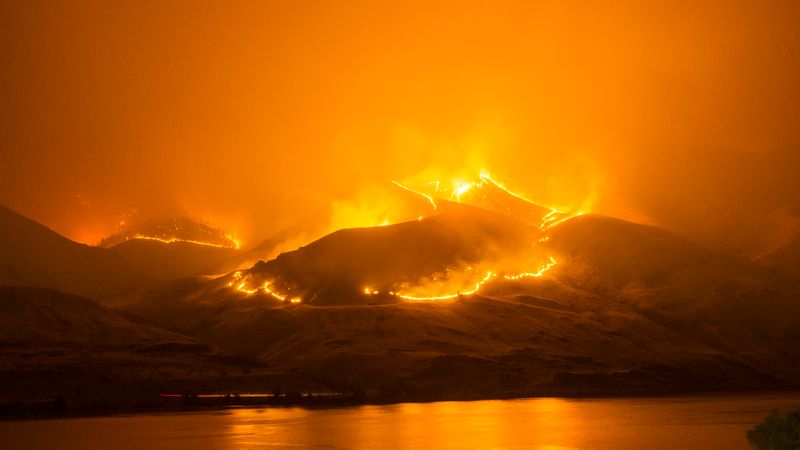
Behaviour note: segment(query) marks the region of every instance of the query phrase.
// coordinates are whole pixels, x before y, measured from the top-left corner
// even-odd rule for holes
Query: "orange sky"
[[[736,248],[753,237],[766,213],[800,199],[800,2],[769,2],[616,2],[435,2],[282,1],[278,2],[28,2],[0,4],[0,88],[3,101],[0,120],[0,202],[81,241],[91,242],[103,236],[130,208],[153,209],[189,208],[197,216],[231,229],[253,242],[307,214],[392,179],[406,179],[428,173],[460,173],[484,168],[530,197],[550,205],[572,204],[596,192],[595,211],[650,221],[718,245]]]

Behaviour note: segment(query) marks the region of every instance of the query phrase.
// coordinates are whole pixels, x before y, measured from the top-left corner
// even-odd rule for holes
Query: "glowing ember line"
[[[551,256],[549,262],[536,272],[530,272],[522,273],[514,275],[505,275],[504,278],[508,280],[516,280],[524,278],[536,278],[541,277],[548,271],[557,264],[557,262],[554,257]]]
[[[582,210],[573,215],[568,215],[564,217],[557,220],[552,220],[546,223],[544,221],[540,227],[541,230],[545,231],[550,229],[570,219],[581,216],[585,214]]]
[[[482,186],[478,183],[472,182],[463,183],[459,182],[454,182],[454,189],[450,197],[450,201],[455,201],[459,203],[461,202],[461,197],[468,191],[475,187],[479,187]]]
[[[441,189],[440,188],[440,184],[441,184],[439,180],[433,180],[435,181],[423,182],[425,183],[415,184],[418,186],[434,186],[434,192],[438,193]]]
[[[261,292],[278,300],[284,302],[288,301],[294,304],[301,303],[302,299],[296,296],[292,297],[280,293],[270,287],[272,282],[268,281],[263,283],[259,288],[247,288],[246,283],[241,279],[243,278],[242,273],[237,271],[233,273],[233,280],[227,283],[227,287],[234,287],[235,284],[235,290],[246,295],[250,295]]]
[[[296,304],[302,302],[302,299],[299,297],[289,297],[289,295],[280,294],[280,293],[274,290],[270,286],[271,282],[266,282],[262,285],[261,289],[264,293],[276,299],[284,302],[288,301],[291,303]]]
[[[552,209],[549,213],[542,217],[539,227],[540,231],[545,231],[549,229],[561,220],[561,218],[559,218],[559,214],[563,214],[562,212],[554,209]]]
[[[237,287],[237,291],[250,295],[255,293],[259,290],[258,288],[254,289],[248,289],[246,286],[244,282],[240,282]]]
[[[528,203],[535,204],[534,202],[521,195],[510,190],[503,185],[499,182],[493,179],[489,173],[485,171],[481,171],[479,176],[482,181],[488,182],[512,196]]]
[[[393,180],[391,180],[394,184],[410,192],[421,196],[427,199],[432,206],[435,211],[438,208],[434,198],[426,194],[413,189],[398,182]]]
[[[465,291],[460,291],[454,294],[450,294],[435,296],[419,296],[389,291],[389,295],[411,301],[424,301],[449,300],[477,293],[486,283],[498,276],[495,272],[489,271],[484,278],[477,282],[473,288]],[[503,275],[504,279],[511,281],[527,278],[540,278],[557,264],[556,259],[551,256],[548,262],[535,272],[527,272],[511,275]],[[380,291],[370,287],[366,287],[361,290],[366,295],[380,295]]]
[[[175,238],[168,238],[168,239],[149,236],[141,235],[137,234],[125,240],[152,240],[168,244],[182,242],[184,243],[221,248],[232,248],[239,249],[239,242],[228,236],[225,237],[232,241],[232,245],[217,244],[200,241]]]
[[[585,214],[585,211],[580,211],[574,214],[568,214],[563,211],[549,207],[550,211],[543,217],[539,226],[540,230],[544,231],[548,230],[561,223],[571,218]],[[488,172],[482,171],[479,178],[484,182],[491,183],[508,194],[516,198],[531,204],[539,205],[524,196],[508,189],[503,184],[492,178]],[[559,215],[564,215],[563,217],[559,217]]]
[[[240,248],[240,244],[239,240],[232,235],[226,234],[225,237],[227,239],[233,243],[233,248],[238,249]]]
[[[454,299],[462,296],[475,294],[486,282],[498,275],[490,271],[486,276],[475,285],[473,289],[448,295],[425,297],[401,294],[400,293],[390,292],[391,295],[407,300],[416,301],[445,300]]]

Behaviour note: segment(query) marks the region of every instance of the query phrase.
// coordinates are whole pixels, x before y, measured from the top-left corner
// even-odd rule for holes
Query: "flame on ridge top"
[[[133,218],[127,218],[120,221],[116,232],[102,240],[98,245],[102,247],[110,247],[126,241],[137,240],[148,240],[157,241],[168,244],[181,242],[211,247],[239,249],[241,244],[235,236],[207,223],[194,219],[187,215],[160,217],[146,216],[140,217],[135,209],[131,214]]]
[[[240,242],[235,238],[229,235],[224,236],[230,241],[230,244],[221,244],[196,240],[178,238],[176,237],[165,238],[140,234],[137,234],[125,239],[126,241],[131,240],[151,240],[169,244],[174,243],[188,243],[198,245],[220,248],[227,248],[240,249]]]
[[[449,293],[434,295],[427,295],[414,292],[388,291],[387,293],[391,296],[412,301],[426,301],[451,300],[478,293],[486,284],[496,278],[500,277],[500,273],[490,270],[478,281],[474,285],[463,290],[459,290],[453,293]],[[505,280],[512,281],[528,278],[538,278],[542,277],[557,264],[556,259],[551,256],[548,261],[544,264],[535,272],[527,272],[508,274],[504,274],[501,278]],[[383,292],[370,287],[364,287],[362,290],[363,293],[370,296],[382,294]]]
[[[576,215],[585,213],[585,211],[575,211],[571,213],[561,209],[545,206],[516,191],[511,190],[504,184],[491,175],[487,170],[480,170],[477,179],[467,180],[460,178],[455,178],[448,182],[437,180],[421,183],[402,183],[392,180],[394,184],[410,192],[425,197],[436,210],[436,199],[444,199],[454,202],[461,203],[465,202],[465,198],[468,194],[486,186],[491,186],[498,189],[511,197],[531,205],[550,211],[550,214],[569,214]]]
[[[454,272],[441,278],[432,278],[429,283],[410,287],[407,282],[383,284],[380,288],[369,285],[359,288],[361,294],[367,296],[385,295],[408,301],[427,301],[450,300],[475,294],[496,278],[512,282],[519,280],[541,278],[558,264],[554,256],[546,256],[531,267],[530,262],[506,264],[506,270],[502,269],[493,264],[480,263],[486,271],[472,271],[472,266],[462,273]],[[520,211],[524,214],[529,214],[527,223],[533,225],[534,242],[540,243],[547,242],[549,238],[546,231],[567,219],[583,214],[583,212],[567,213],[559,209],[544,207],[533,201],[524,195],[509,189],[483,169],[477,180],[467,181],[460,179],[453,180],[449,185],[438,180],[420,184],[406,184],[391,180],[395,186],[422,198],[430,205],[432,211],[437,211],[440,205],[439,201],[447,200],[459,203],[468,203],[477,199],[466,197],[472,192],[485,187],[496,189],[523,203],[512,203],[500,211],[510,214],[515,211]],[[276,287],[276,280],[268,281],[258,285],[244,280],[241,273],[237,272],[228,285],[240,293],[247,295],[262,293],[281,302],[298,303],[303,302],[302,293],[282,291]],[[392,223],[385,219],[378,225],[387,225]],[[503,201],[501,195],[498,199],[488,201]],[[491,191],[485,191],[485,195],[491,195]],[[416,220],[422,220],[424,216],[418,216]]]

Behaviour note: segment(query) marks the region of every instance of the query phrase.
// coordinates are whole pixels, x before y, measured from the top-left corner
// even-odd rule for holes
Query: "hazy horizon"
[[[78,241],[93,244],[113,232],[117,223],[133,210],[185,212],[238,235],[250,246],[303,218],[327,214],[344,202],[374,203],[390,180],[475,176],[482,168],[541,204],[558,207],[592,200],[592,211],[659,225],[729,251],[747,250],[774,224],[768,215],[779,208],[796,207],[800,192],[800,134],[795,122],[800,113],[800,39],[795,26],[800,20],[800,5],[792,1],[656,5],[633,2],[581,5],[559,2],[443,3],[334,3],[243,2],[227,7],[178,2],[112,5],[101,2],[29,2],[1,5],[3,71],[0,76],[6,106],[2,111],[3,163],[0,167],[0,202]]]

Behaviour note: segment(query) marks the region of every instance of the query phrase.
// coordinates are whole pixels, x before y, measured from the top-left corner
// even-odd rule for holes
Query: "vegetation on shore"
[[[759,424],[747,432],[747,438],[752,445],[759,450],[796,450],[800,449],[800,409],[785,413],[774,410]]]

